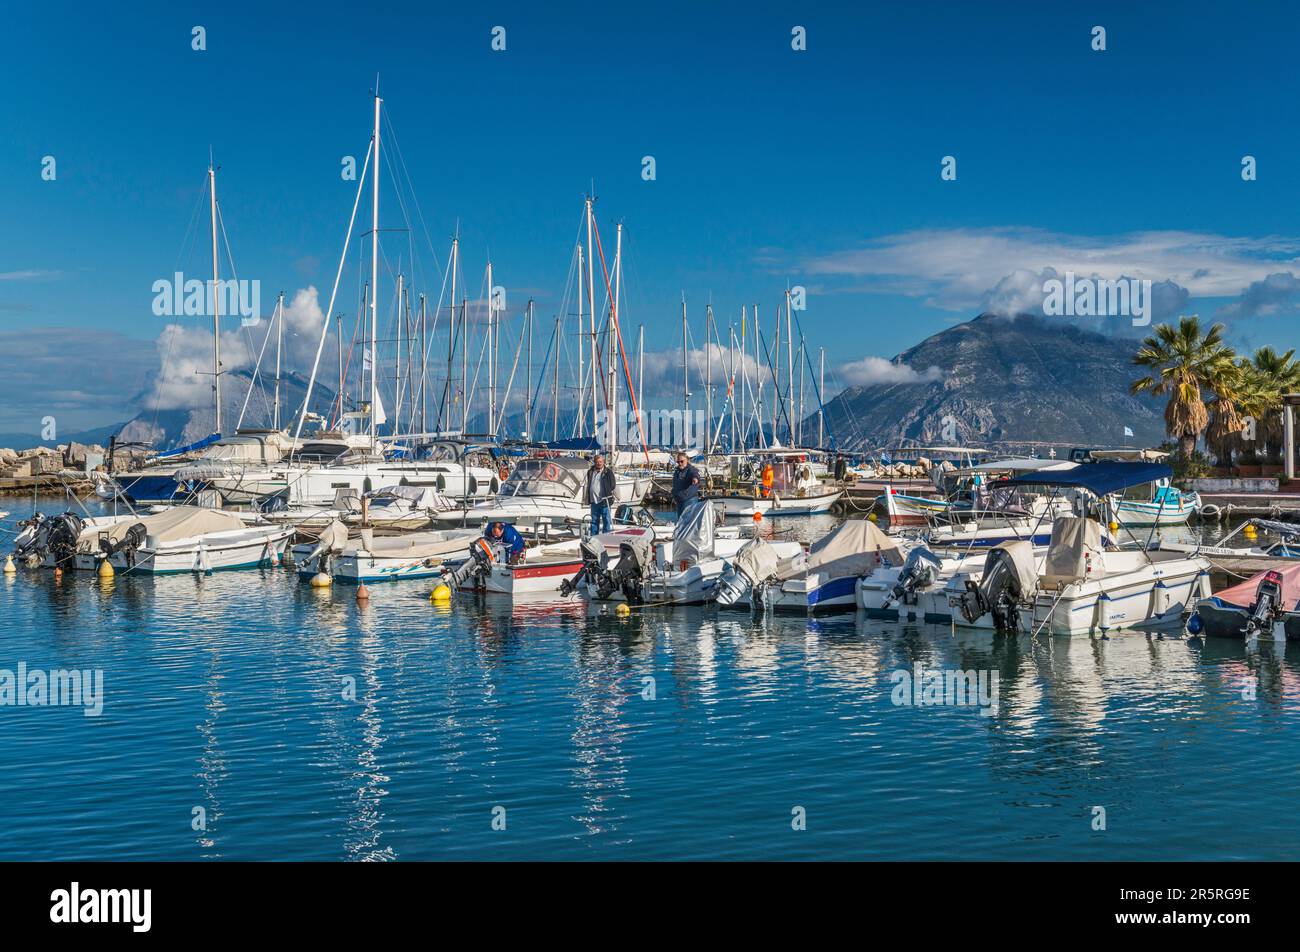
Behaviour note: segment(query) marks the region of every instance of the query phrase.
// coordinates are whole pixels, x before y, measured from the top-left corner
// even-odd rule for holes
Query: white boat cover
[[[1254,605],[1259,584],[1269,570],[1265,570],[1234,586],[1215,593],[1215,597],[1227,603],[1248,609]],[[1281,587],[1282,593],[1282,605],[1289,611],[1295,610],[1300,600],[1300,563],[1276,570],[1282,577]]]
[[[1088,561],[1092,564],[1094,578],[1104,573],[1104,566],[1100,524],[1091,519],[1066,515],[1055,520],[1043,571],[1044,586],[1051,587],[1080,580],[1085,577]]]
[[[704,501],[696,501],[686,507],[677,521],[673,538],[673,553],[674,561],[680,563],[685,560],[688,565],[694,565],[702,559],[713,557],[716,522],[716,513],[711,503]]]
[[[900,566],[905,560],[897,540],[886,534],[870,521],[856,519],[846,521],[810,547],[805,568],[806,574],[819,585],[832,578],[867,575],[884,562],[892,566]]]
[[[119,542],[133,525],[139,523],[145,526],[148,539],[151,546],[218,532],[240,530],[248,528],[238,515],[215,509],[183,506],[170,509],[158,514],[145,516],[137,520],[122,520],[106,530],[107,537],[114,543]],[[88,529],[82,534],[97,540],[105,530]]]
[[[407,501],[412,509],[423,509],[446,510],[452,508],[452,502],[434,487],[428,486],[394,485],[376,491],[370,494],[372,499],[389,498],[401,499]]]
[[[366,550],[375,558],[411,560],[423,560],[431,558],[442,558],[452,554],[463,555],[470,541],[482,534],[476,529],[455,529],[408,533],[400,535],[374,538]],[[360,548],[360,544],[354,543],[345,547],[345,555],[355,554]]]
[[[776,550],[764,540],[755,538],[744,545],[732,559],[733,567],[753,582],[762,582],[777,573],[781,560]]]
[[[334,519],[321,532],[309,558],[314,558],[323,553],[342,553],[348,545],[348,529],[341,521]]]

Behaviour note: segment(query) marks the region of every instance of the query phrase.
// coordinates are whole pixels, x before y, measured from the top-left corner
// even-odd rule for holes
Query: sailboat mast
[[[582,437],[585,433],[585,400],[586,392],[585,347],[582,340],[584,333],[583,315],[584,289],[584,255],[580,241],[577,245],[578,289],[577,299],[578,305],[577,319],[578,333],[577,338],[578,342],[579,382],[580,386],[577,409],[577,436]],[[584,206],[584,216],[586,213],[586,206]]]
[[[493,266],[490,260],[487,265],[488,310],[487,333],[488,392],[489,412],[488,418],[489,434],[495,440],[496,430],[496,338],[494,325],[495,311],[495,296],[493,292]]]
[[[462,291],[461,314],[461,346],[462,356],[461,393],[460,398],[462,409],[461,431],[462,435],[466,432],[468,423],[468,310],[467,297]]]
[[[592,214],[592,200],[589,196],[585,201],[587,236],[587,256],[589,303],[591,383],[592,433],[596,433],[598,408],[597,397],[598,390],[597,383],[598,364],[597,355],[597,336],[595,318],[593,249],[592,236],[593,229]]]
[[[562,318],[557,314],[555,321],[555,338],[552,350],[554,354],[553,387],[553,411],[552,442],[558,441],[558,402],[559,386],[561,332]]]
[[[637,394],[638,431],[643,437],[645,433],[643,392],[644,378],[644,324],[640,324],[638,338],[638,371]]]
[[[712,330],[713,319],[712,304],[708,303],[706,308],[705,348],[706,366],[706,388],[705,392],[706,400],[706,434],[710,444],[706,448],[706,452],[712,452],[712,397],[713,393],[711,356]]]
[[[819,360],[819,388],[818,399],[819,403],[818,418],[818,448],[824,448],[824,413],[823,409],[824,399],[824,382],[825,354],[824,347],[819,348],[820,353]]]
[[[793,348],[791,318],[791,291],[787,288],[785,295],[786,332],[787,360],[787,390],[786,394],[787,418],[790,446],[795,446],[797,442],[794,413],[793,356]]]
[[[221,385],[220,326],[219,320],[220,310],[220,292],[218,264],[217,213],[215,190],[215,168],[211,163],[208,169],[209,181],[211,224],[212,268],[212,300],[214,327],[214,384],[215,432],[220,435],[222,428]]]
[[[683,433],[689,425],[689,403],[690,399],[688,367],[688,329],[686,305],[685,298],[683,293],[681,301],[682,354],[683,388],[684,409],[683,420]]]
[[[533,432],[533,406],[531,377],[533,364],[534,301],[530,297],[527,307],[527,363],[526,376],[527,386],[525,392],[525,423],[527,430],[527,439],[531,440],[536,438]]]
[[[454,237],[451,252],[451,292],[449,300],[449,316],[448,333],[449,339],[447,365],[447,381],[443,416],[444,426],[449,429],[452,425],[451,416],[453,401],[453,380],[455,343],[457,326],[456,315],[456,281],[458,265],[458,237]]]
[[[336,335],[337,345],[338,379],[339,419],[341,424],[345,403],[345,387],[343,358],[342,325],[343,316],[341,312],[336,317]]]
[[[274,407],[273,426],[275,430],[280,430],[281,388],[281,379],[284,308],[283,302],[284,294],[282,290],[279,295],[277,306],[278,318],[277,329],[276,371],[275,376]]]
[[[397,286],[397,306],[395,360],[394,419],[394,432],[396,433],[400,423],[403,400],[402,360],[404,305],[404,275],[399,270]]]
[[[614,275],[613,294],[611,299],[609,325],[607,330],[608,342],[608,392],[606,404],[610,447],[610,465],[614,463],[614,457],[618,449],[619,423],[616,412],[617,378],[616,372],[618,337],[618,302],[621,290],[621,260],[622,224],[618,223],[616,230],[616,248],[614,264]]]
[[[420,313],[421,373],[419,389],[420,423],[420,433],[427,433],[427,393],[426,389],[428,356],[426,298],[425,293],[420,293]]]
[[[373,451],[376,438],[376,417],[378,401],[377,305],[379,238],[378,221],[379,213],[380,147],[380,115],[382,102],[376,90],[374,101],[374,120],[373,135],[375,164],[372,182],[372,248],[370,302],[370,344],[371,358],[369,424],[369,435]]]

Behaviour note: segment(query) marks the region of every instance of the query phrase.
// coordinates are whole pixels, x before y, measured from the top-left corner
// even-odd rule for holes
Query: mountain
[[[117,431],[117,442],[144,443],[159,451],[192,444],[208,436],[215,430],[215,413],[211,405],[187,409],[144,410]],[[226,373],[223,378],[222,412],[224,429],[232,435],[247,396],[252,374],[250,370],[243,369]],[[249,399],[243,422],[245,428],[270,427],[273,417],[273,383],[259,377],[257,388]],[[281,380],[281,425],[288,426],[295,422],[306,393],[308,378],[302,374],[287,372]],[[312,396],[312,412],[324,413],[334,398],[334,391],[317,379]]]
[[[826,404],[826,423],[841,448],[856,449],[923,445],[1047,443],[1091,447],[1157,446],[1164,441],[1163,400],[1129,394],[1129,383],[1138,376],[1132,359],[1138,348],[1138,340],[1101,334],[1029,314],[1010,318],[986,314],[938,333],[894,358],[894,363],[909,366],[922,375],[922,381],[850,387]],[[939,368],[933,380],[924,379],[930,367]],[[817,431],[815,414],[805,426]]]

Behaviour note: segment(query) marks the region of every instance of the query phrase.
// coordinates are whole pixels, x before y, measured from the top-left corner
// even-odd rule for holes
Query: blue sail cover
[[[1083,488],[1099,496],[1122,490],[1129,487],[1172,477],[1172,469],[1164,463],[1104,461],[1082,464],[1072,469],[1060,471],[1032,472],[1015,477],[996,481],[993,487],[1031,485],[1070,488]]]
[[[214,433],[194,443],[160,453],[156,458],[160,459],[164,459],[198,450],[208,446],[216,442],[221,439],[221,433]]]

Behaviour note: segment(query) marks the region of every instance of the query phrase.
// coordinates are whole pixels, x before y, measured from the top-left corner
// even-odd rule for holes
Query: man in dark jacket
[[[598,453],[594,458],[593,464],[586,473],[584,496],[590,506],[592,534],[611,531],[611,504],[615,498],[615,478],[613,472],[606,466],[603,455]]]
[[[673,482],[672,495],[679,518],[687,505],[698,498],[700,481],[699,474],[695,467],[689,463],[687,455],[680,451],[677,455],[677,467],[673,475]]]

